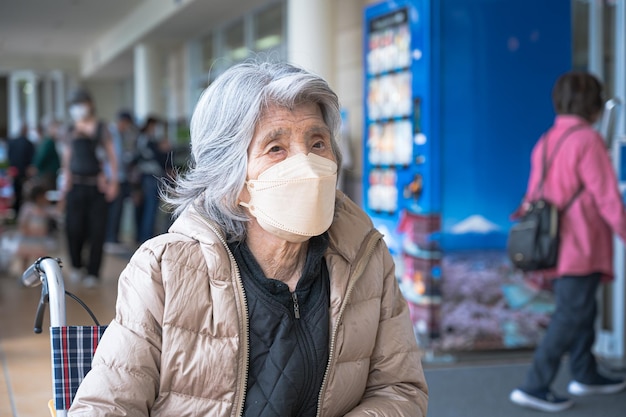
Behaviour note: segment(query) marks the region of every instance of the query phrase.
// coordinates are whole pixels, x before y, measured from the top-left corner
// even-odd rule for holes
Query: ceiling
[[[64,59],[75,60],[77,66],[81,56],[86,50],[120,21],[144,3],[154,2],[157,6],[168,0],[0,0],[0,67],[4,59]],[[169,45],[175,44],[206,32],[216,25],[222,24],[244,12],[276,0],[169,0],[181,5],[179,10],[153,28],[138,41],[146,41]],[[126,77],[132,75],[132,48],[128,48],[98,70],[92,77],[97,78]]]
[[[40,56],[50,55],[61,56],[77,56],[116,22],[145,0],[0,0],[0,54]]]

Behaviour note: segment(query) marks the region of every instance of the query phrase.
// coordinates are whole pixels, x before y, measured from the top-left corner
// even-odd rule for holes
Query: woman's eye
[[[269,150],[270,153],[278,152],[282,149],[278,146],[272,146]]]

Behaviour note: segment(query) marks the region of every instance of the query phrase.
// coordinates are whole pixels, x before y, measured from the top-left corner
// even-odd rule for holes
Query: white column
[[[7,131],[8,136],[13,137],[18,133],[22,123],[21,104],[20,106],[21,99],[19,89],[19,79],[14,74],[10,74],[8,81],[9,103],[9,108],[8,133]]]
[[[32,130],[36,127],[38,120],[38,112],[37,75],[32,71],[14,71],[9,76],[9,135],[14,137],[19,131],[22,123],[26,122]]]
[[[287,55],[290,62],[305,68],[323,77],[332,85],[334,81],[334,64],[333,60],[335,47],[333,3],[329,0],[288,0],[287,23]]]
[[[53,99],[53,111],[52,115],[56,121],[64,121],[66,117],[66,106],[67,108],[66,98],[65,77],[63,72],[59,70],[50,72],[50,76],[52,81]]]
[[[43,86],[42,91],[44,96],[39,98],[42,100],[43,106],[43,114],[39,116],[44,120],[39,120],[45,123],[50,122],[54,116],[54,106],[53,101],[54,97],[54,89],[53,80],[50,74],[46,74],[46,76],[42,78]]]
[[[603,23],[604,11],[604,1],[590,1],[588,4],[589,9],[588,22],[589,27],[588,34],[588,52],[589,72],[593,74],[605,83],[606,81],[604,75],[604,27]]]
[[[163,73],[163,63],[160,52],[155,46],[146,44],[139,44],[134,49],[134,106],[136,118],[140,124],[151,114],[163,115],[162,75]]]

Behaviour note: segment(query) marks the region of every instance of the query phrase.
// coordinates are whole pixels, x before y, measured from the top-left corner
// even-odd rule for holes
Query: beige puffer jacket
[[[189,416],[232,417],[241,415],[245,398],[248,352],[246,301],[237,267],[222,239],[207,222],[194,211],[189,210],[176,220],[168,233],[146,242],[135,254],[120,277],[115,318],[108,328],[97,350],[92,370],[80,386],[70,412],[70,416]],[[330,301],[331,319],[330,359],[320,396],[318,416],[340,416],[420,417],[427,415],[427,388],[407,306],[399,291],[391,258],[379,232],[374,230],[368,217],[343,194],[338,193],[335,219],[329,231],[330,243],[325,256],[330,275],[331,291]]]

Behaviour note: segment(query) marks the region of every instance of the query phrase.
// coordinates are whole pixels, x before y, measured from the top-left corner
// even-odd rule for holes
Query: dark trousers
[[[151,238],[155,235],[155,228],[160,201],[159,192],[159,188],[160,180],[156,177],[152,175],[143,175],[141,180],[142,196],[142,203],[139,209],[140,213],[137,224],[138,228],[138,235],[137,237],[138,243],[142,243]]]
[[[595,338],[595,330],[594,326],[597,310],[596,292],[600,282],[600,274],[592,274],[587,276],[564,276],[554,281],[554,291],[556,308],[542,341],[535,351],[533,361],[522,389],[528,392],[541,391],[549,389],[558,372],[562,357],[565,353],[569,353],[569,361],[573,379],[581,383],[592,384],[598,377],[596,360],[592,352],[592,348]]]
[[[95,185],[74,185],[66,197],[66,227],[68,247],[71,263],[74,268],[83,268],[82,252],[85,245],[89,242],[89,258],[86,266],[88,274],[98,277],[102,261],[103,247],[107,222],[107,203],[104,196]]]
[[[16,219],[18,218],[20,209],[22,205],[24,199],[23,184],[27,181],[27,177],[23,175],[18,175],[13,179],[13,183],[14,199],[13,206],[15,218]]]
[[[108,213],[107,226],[105,240],[106,242],[117,243],[119,242],[119,234],[123,210],[123,206],[126,198],[130,197],[130,193],[131,187],[129,182],[121,182],[119,186],[119,192],[116,198],[108,204]]]

